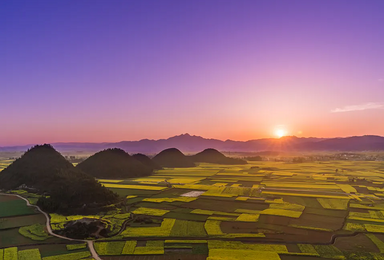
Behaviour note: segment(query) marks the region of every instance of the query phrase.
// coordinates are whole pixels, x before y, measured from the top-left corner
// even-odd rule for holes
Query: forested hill
[[[242,164],[246,164],[248,163],[244,160],[237,158],[231,158],[226,156],[220,152],[214,149],[210,148],[203,151],[194,155],[190,156],[193,161],[196,162],[202,162],[220,164],[229,165]]]
[[[140,161],[131,156],[124,151],[120,149],[115,148],[113,149],[107,149],[99,152],[86,159],[75,167],[97,178],[111,178],[113,179],[130,178],[150,175],[154,169],[149,166],[144,164]]]
[[[169,148],[162,151],[158,154],[152,159],[155,163],[163,167],[177,168],[184,167],[194,167],[195,165],[193,161],[190,157],[185,156],[181,151],[175,148]]]
[[[39,193],[49,195],[48,197],[39,199],[38,204],[45,210],[65,213],[72,212],[89,207],[101,207],[116,202],[118,198],[118,196],[100,184],[91,176],[74,167],[58,152],[49,144],[35,146],[27,151],[23,156],[15,161],[0,173],[0,189],[7,190],[15,189],[22,185]]]

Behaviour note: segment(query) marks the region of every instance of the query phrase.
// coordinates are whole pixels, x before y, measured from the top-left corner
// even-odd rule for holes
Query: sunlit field
[[[194,168],[159,169],[155,174],[142,178],[114,180],[100,179],[100,183],[127,199],[123,208],[85,217],[103,219],[109,226],[109,238],[101,238],[95,242],[95,250],[104,259],[141,259],[152,254],[154,259],[280,259],[284,260],[299,259],[311,260],[332,259],[384,259],[384,163],[377,161],[329,161],[305,163],[294,163],[267,161],[259,161],[244,165],[226,166],[203,163]],[[48,258],[54,255],[68,256],[77,253],[70,259],[82,259],[90,256],[85,245],[69,250],[68,242],[44,234],[44,218],[26,206],[22,200],[1,196],[1,208],[11,209],[0,213],[0,238],[1,251],[4,255],[12,250],[20,256],[27,249],[34,249],[34,259],[68,259],[64,258]],[[63,216],[51,213],[51,228],[60,231],[68,221],[84,218],[84,216]],[[33,203],[37,200],[36,195],[17,191]]]

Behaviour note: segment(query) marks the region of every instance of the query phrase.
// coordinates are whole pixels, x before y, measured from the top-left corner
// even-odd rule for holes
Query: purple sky
[[[164,138],[185,132],[206,137],[243,140],[273,136],[276,129],[285,129],[289,135],[326,137],[371,134],[384,135],[384,1],[338,0],[286,1],[258,0],[235,0],[115,1],[16,0],[0,2],[0,145],[9,145],[64,141],[88,141],[93,142]]]

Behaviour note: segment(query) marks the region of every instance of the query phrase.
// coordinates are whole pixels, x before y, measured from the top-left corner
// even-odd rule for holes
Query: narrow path
[[[71,241],[82,242],[86,242],[91,253],[93,258],[96,260],[102,260],[97,253],[94,248],[94,245],[92,240],[88,240],[74,239],[62,236],[54,233],[51,228],[50,222],[50,218],[48,214],[41,210],[38,206],[30,204],[30,202],[25,198],[19,195],[15,194],[0,193],[0,195],[10,196],[14,196],[24,200],[27,204],[27,206],[33,207],[35,208],[46,217],[46,226],[47,232],[51,235],[56,237],[59,238]]]

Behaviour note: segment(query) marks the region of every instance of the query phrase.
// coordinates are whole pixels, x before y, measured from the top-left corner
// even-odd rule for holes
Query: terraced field
[[[99,239],[95,244],[95,248],[102,259],[150,259],[189,259],[206,259],[210,260],[227,259],[315,260],[330,259],[384,259],[384,162],[340,161],[304,163],[264,162],[251,162],[247,165],[226,166],[202,163],[196,168],[170,169],[159,170],[152,177],[118,180],[99,180],[104,185],[126,198],[125,207],[93,216],[86,217],[102,218],[108,222],[110,230],[109,237]],[[1,237],[8,236],[21,236],[19,244],[0,240],[0,246],[5,257],[5,248],[18,246],[18,253],[25,248],[32,249],[26,242],[30,237],[21,235],[15,218],[24,218],[30,228],[24,229],[38,237],[41,232],[37,226],[32,226],[34,215],[16,207],[0,219],[0,227],[9,225],[9,229],[0,230]],[[51,224],[53,229],[61,229],[67,221],[83,218],[84,216],[63,216],[51,214]],[[33,242],[49,247],[50,237],[45,242],[36,240]],[[39,249],[43,259],[50,259],[45,250]],[[90,252],[85,248],[80,248],[81,252]],[[0,203],[11,203],[6,200]]]

